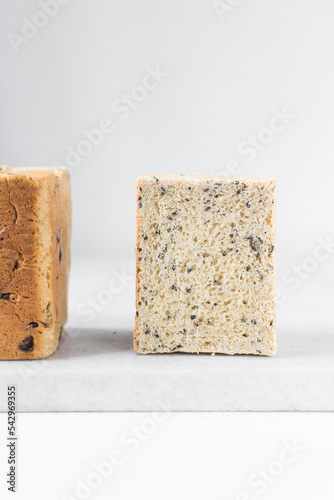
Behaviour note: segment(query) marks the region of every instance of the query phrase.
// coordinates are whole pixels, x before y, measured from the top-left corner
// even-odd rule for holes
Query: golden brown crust
[[[136,201],[137,205],[136,212],[136,246],[135,250],[136,256],[136,316],[135,321],[134,340],[133,344],[135,352],[142,353],[138,348],[138,344],[139,324],[138,312],[140,308],[139,301],[140,303],[140,279],[141,275],[140,256],[138,250],[140,239],[141,226],[141,222],[142,222],[140,209],[141,195],[141,191],[140,178],[138,178],[136,185]]]
[[[0,359],[37,359],[47,357],[57,348],[62,329],[66,321],[68,274],[70,262],[70,243],[71,221],[70,186],[68,172],[64,169],[6,169],[0,170],[0,316]],[[61,227],[61,240],[57,233]]]

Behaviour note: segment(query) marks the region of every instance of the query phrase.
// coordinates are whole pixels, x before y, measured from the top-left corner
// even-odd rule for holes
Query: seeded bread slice
[[[274,180],[195,175],[174,175],[158,174],[139,176],[137,183],[137,237],[136,322],[134,336],[134,349],[141,354],[177,352],[274,355],[276,351],[274,294],[275,290],[275,250],[276,244],[275,209],[276,184]]]
[[[3,166],[0,170],[0,359],[32,359],[45,358],[54,352],[57,347],[67,320],[67,296],[70,262],[71,209],[70,179],[66,168],[36,168],[14,169]]]

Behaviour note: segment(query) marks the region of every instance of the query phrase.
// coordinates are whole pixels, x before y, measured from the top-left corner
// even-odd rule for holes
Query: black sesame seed
[[[138,311],[136,311],[136,317],[140,316],[139,315]]]
[[[178,216],[178,211],[174,211],[173,213],[172,211],[172,215],[176,216],[177,214]]]
[[[191,315],[190,319],[192,320],[196,319],[196,315]]]
[[[167,219],[171,221],[174,219],[170,216],[168,216]]]
[[[148,241],[148,236],[146,234],[144,237],[145,242],[147,239]]]
[[[209,191],[209,188],[206,188],[202,191],[207,192]]]
[[[165,195],[166,190],[164,189],[166,188],[161,187],[161,196]]]
[[[32,322],[27,326],[33,328],[37,328],[38,327],[38,323],[36,322]]]
[[[246,268],[247,273],[251,268],[252,267],[248,265]]]
[[[139,195],[138,200],[141,200],[143,198],[140,196]]]
[[[176,266],[174,264],[171,266],[173,271],[177,270],[176,269]]]
[[[142,189],[143,188],[139,187],[139,190],[142,191]]]
[[[176,291],[177,290],[177,286],[176,285],[173,285],[172,284],[171,289]]]
[[[189,274],[192,270],[192,268],[188,268],[187,271]]]
[[[142,202],[139,202],[138,205],[139,208],[142,208]]]
[[[207,211],[211,209],[212,208],[208,206],[208,207],[205,208],[205,211]]]
[[[159,336],[156,332],[154,335],[154,337],[159,338]]]
[[[259,258],[260,257],[260,253],[259,252],[256,254],[256,258]]]
[[[59,262],[61,262],[62,258],[62,250],[60,247],[59,254]]]
[[[251,323],[255,325],[257,325],[257,321],[255,320],[251,320]]]
[[[0,295],[0,299],[9,301],[10,299],[10,293],[5,293]]]
[[[157,184],[159,181],[160,180],[156,177],[154,177],[154,178]]]
[[[191,288],[189,288],[185,291],[188,293],[192,292],[191,291]]]
[[[249,201],[246,206],[248,207],[246,208],[251,208],[251,204]]]
[[[194,323],[197,328],[199,326],[198,322],[196,322]]]
[[[139,253],[142,252],[142,248],[138,248],[138,251]]]
[[[185,201],[189,202],[191,200],[189,198],[185,198]]]
[[[272,254],[274,250],[274,246],[271,246],[270,250],[269,248],[269,254]]]
[[[160,235],[161,233],[160,229],[159,231],[158,229],[156,232],[157,235]]]
[[[214,306],[217,306],[218,304],[219,303],[214,303]]]

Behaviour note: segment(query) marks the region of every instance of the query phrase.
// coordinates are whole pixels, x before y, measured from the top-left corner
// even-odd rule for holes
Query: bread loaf
[[[0,359],[33,359],[44,358],[54,352],[58,345],[67,319],[67,296],[70,262],[71,209],[70,181],[67,168],[34,168],[14,169],[3,166],[0,170]]]
[[[176,352],[274,355],[276,351],[274,294],[275,290],[275,197],[276,185],[275,180],[238,178],[219,176],[155,174],[139,176],[137,183],[137,241],[136,248],[137,270],[136,295],[136,323],[134,335],[134,348],[139,354]]]

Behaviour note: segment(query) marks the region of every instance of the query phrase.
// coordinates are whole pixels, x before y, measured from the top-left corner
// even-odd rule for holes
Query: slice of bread
[[[140,176],[137,181],[137,240],[136,323],[134,335],[134,349],[141,354],[179,352],[200,353],[253,354],[272,356],[276,353],[275,322],[275,260],[276,238],[275,204],[276,184],[274,180],[195,175],[175,175],[158,174]]]
[[[66,168],[17,168],[1,167],[0,172],[0,360],[35,359],[45,358],[54,352],[57,347],[67,320],[67,300],[70,263],[71,207],[70,178]]]

